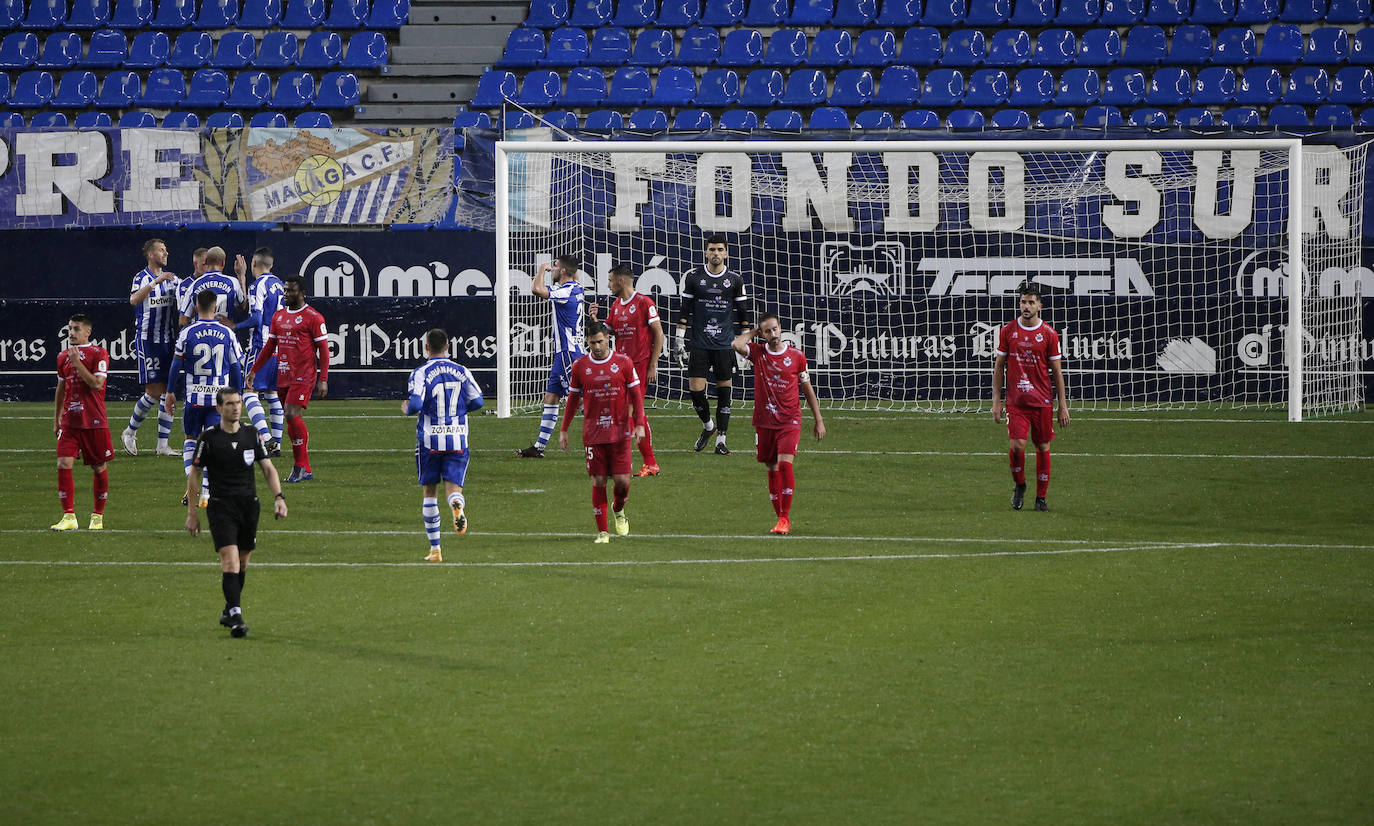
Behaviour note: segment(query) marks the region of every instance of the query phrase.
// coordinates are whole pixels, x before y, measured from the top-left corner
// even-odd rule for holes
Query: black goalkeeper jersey
[[[685,343],[688,348],[711,350],[728,350],[732,348],[734,338],[741,330],[736,324],[742,325],[747,321],[748,299],[744,278],[737,272],[728,268],[718,275],[711,274],[703,267],[695,267],[683,275],[680,311],[688,323]]]
[[[197,442],[192,462],[196,466],[209,471],[210,498],[250,498],[256,496],[254,473],[256,464],[267,458],[267,452],[255,429],[250,426],[241,426],[237,432],[229,434],[218,423],[203,431]]]

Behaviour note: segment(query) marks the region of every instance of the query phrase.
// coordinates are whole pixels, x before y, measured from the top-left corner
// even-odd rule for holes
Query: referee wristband
[[[285,502],[285,498],[284,493],[277,493],[275,498],[284,500]]]

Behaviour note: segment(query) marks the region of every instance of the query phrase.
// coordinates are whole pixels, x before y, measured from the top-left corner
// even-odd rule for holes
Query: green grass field
[[[288,487],[290,519],[264,522],[244,596],[251,637],[233,641],[216,622],[222,602],[211,540],[184,534],[180,461],[151,456],[152,424],[144,426],[144,456],[115,460],[105,534],[85,532],[91,475],[77,469],[78,533],[59,535],[49,405],[0,405],[0,824],[221,823],[954,824],[1367,823],[1374,770],[1374,413],[1296,424],[1248,413],[1082,413],[1055,444],[1050,514],[1010,511],[1004,429],[985,417],[829,412],[827,441],[802,443],[792,537],[777,538],[746,414],[736,416],[733,458],[691,453],[696,419],[678,410],[654,418],[663,477],[634,482],[629,506],[634,536],[594,547],[588,483],[579,451],[536,462],[510,455],[534,435],[535,419],[477,418],[467,491],[472,534],[444,537],[445,564],[427,564],[411,455],[414,422],[394,413],[395,402],[321,402],[309,415],[317,482]]]

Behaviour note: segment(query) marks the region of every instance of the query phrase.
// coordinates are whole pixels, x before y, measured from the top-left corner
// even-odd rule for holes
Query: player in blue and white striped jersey
[[[251,333],[245,364],[253,364],[265,341],[273,316],[282,305],[283,282],[271,272],[274,262],[273,251],[265,246],[254,251],[251,266],[252,279],[248,289],[248,317],[235,326],[235,330],[248,329]],[[277,394],[277,359],[274,355],[254,377],[253,387],[244,389],[244,411],[266,445],[269,455],[279,456],[284,420],[284,407]],[[243,255],[237,255],[235,263],[235,273],[241,280],[248,267]],[[270,412],[270,422],[264,410],[264,400]]]
[[[216,405],[216,394],[221,387],[241,388],[243,376],[243,354],[232,329],[218,320],[219,294],[207,288],[196,295],[196,319],[181,330],[175,347],[165,405],[165,410],[172,411],[179,393],[184,400],[182,419],[184,436],[183,455],[185,472],[189,475],[197,440],[204,429],[219,422],[220,418]],[[204,507],[208,489],[208,483],[203,483],[201,503]]]
[[[418,415],[416,458],[418,481],[423,486],[422,515],[430,548],[426,561],[442,561],[437,488],[441,478],[445,483],[448,503],[452,511],[455,530],[460,536],[468,530],[463,489],[469,459],[467,415],[484,405],[481,388],[467,369],[448,358],[449,338],[444,330],[436,328],[426,334],[427,360],[410,374],[408,397],[401,406],[405,415]]]
[[[145,393],[138,399],[128,424],[120,436],[125,449],[132,456],[138,455],[137,432],[150,411],[158,409],[157,455],[175,455],[168,445],[173,417],[161,409],[178,328],[177,275],[165,269],[168,262],[168,250],[163,239],[152,238],[142,246],[146,267],[133,277],[130,289],[130,304],[135,307],[135,352],[140,380]]]
[[[205,290],[212,290],[217,296],[216,316],[226,323],[246,300],[245,290],[241,280],[226,274],[222,270],[226,262],[226,255],[222,247],[215,246],[206,250],[204,258],[204,272],[195,278],[184,293],[179,308],[180,315],[179,322],[182,328],[191,323],[196,316],[196,302],[200,293]]]
[[[553,360],[546,389],[538,436],[533,445],[515,452],[522,458],[541,458],[557,424],[560,400],[568,394],[571,365],[585,353],[582,330],[583,309],[585,301],[584,290],[576,277],[581,262],[575,255],[565,255],[557,258],[553,264],[541,264],[530,289],[532,293],[551,302],[554,342]],[[545,274],[552,271],[554,278],[552,287],[545,283]]]

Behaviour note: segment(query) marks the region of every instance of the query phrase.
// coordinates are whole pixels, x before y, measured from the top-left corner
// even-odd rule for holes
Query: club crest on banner
[[[242,152],[245,162],[239,165],[245,202],[251,220],[304,220],[314,223],[389,223],[394,208],[402,202],[411,183],[420,142],[418,136],[399,137],[352,129],[316,129],[274,128],[243,129]]]

